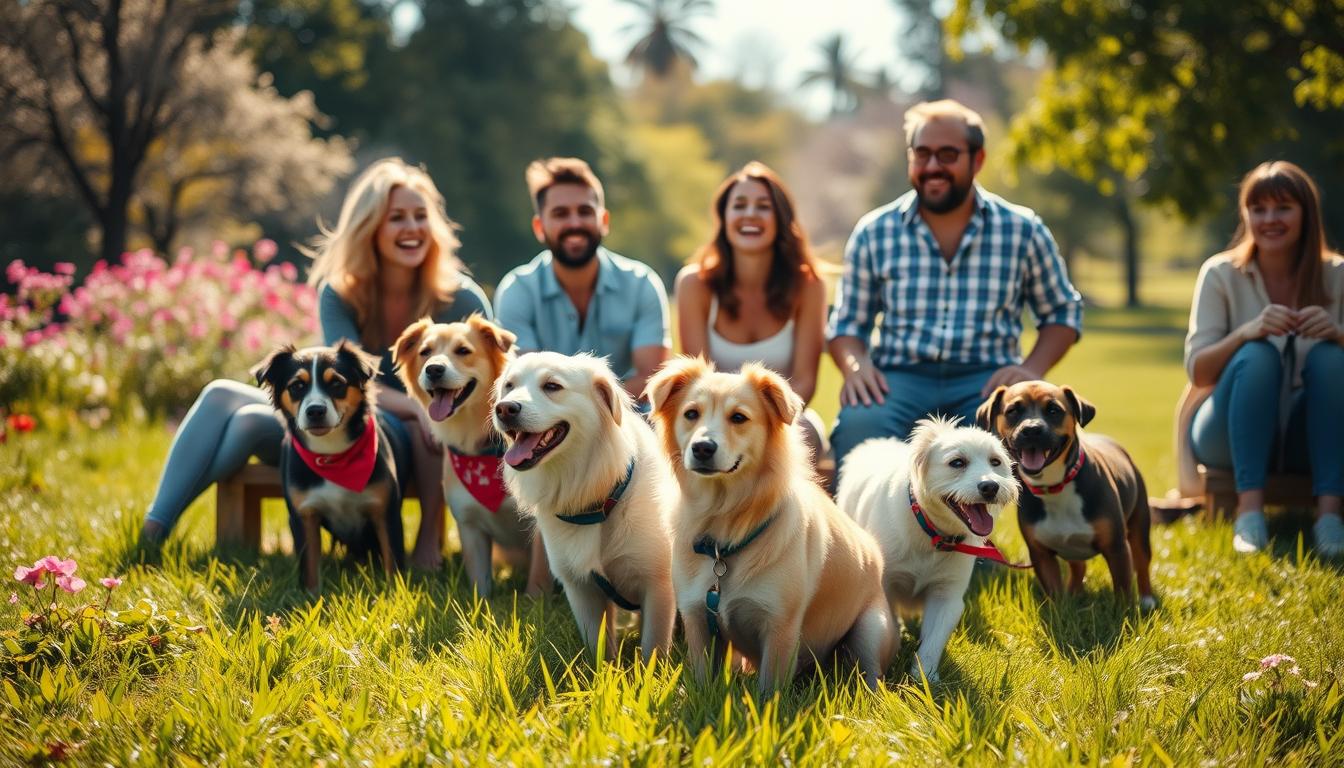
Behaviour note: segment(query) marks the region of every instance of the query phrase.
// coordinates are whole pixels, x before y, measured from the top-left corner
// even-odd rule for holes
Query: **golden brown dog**
[[[762,693],[791,680],[799,661],[826,660],[840,647],[853,654],[868,686],[875,688],[894,652],[897,641],[894,622],[882,589],[883,558],[874,538],[841,512],[815,481],[796,420],[804,405],[780,376],[757,364],[744,366],[741,374],[718,373],[702,359],[683,357],[669,361],[647,386],[663,448],[676,472],[684,496],[674,527],[673,580],[687,638],[689,663],[698,680],[705,679],[708,650],[719,667],[729,644],[757,668]]]
[[[1082,428],[1092,420],[1096,409],[1068,387],[1058,387],[1043,381],[1031,381],[997,389],[977,411],[978,424],[999,436],[1017,463],[1016,473],[1025,491],[1019,502],[1019,521],[1035,571],[1047,595],[1058,595],[1062,586],[1056,555],[1068,561],[1070,592],[1081,591],[1086,561],[1098,553],[1106,560],[1116,592],[1129,598],[1132,579],[1137,576],[1141,607],[1148,609],[1156,605],[1150,581],[1150,512],[1144,480],[1124,448],[1107,436],[1083,434]]]
[[[492,592],[492,544],[497,544],[516,562],[525,562],[533,527],[523,520],[513,499],[507,495],[501,472],[502,444],[491,423],[491,393],[495,379],[513,357],[514,334],[474,313],[464,322],[436,324],[426,317],[408,327],[392,347],[399,374],[409,393],[426,408],[434,435],[446,447],[443,474],[445,496],[458,529],[465,570],[476,593],[487,598]],[[529,589],[550,579],[548,573],[529,573]]]

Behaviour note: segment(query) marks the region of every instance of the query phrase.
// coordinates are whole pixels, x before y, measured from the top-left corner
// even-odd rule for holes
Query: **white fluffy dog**
[[[669,649],[677,608],[671,579],[672,511],[678,500],[677,486],[650,427],[631,407],[630,399],[604,360],[585,354],[570,357],[550,352],[526,353],[509,363],[495,383],[494,424],[506,439],[504,478],[522,511],[535,517],[552,570],[562,583],[583,639],[595,651],[600,631],[605,624],[607,657],[614,657],[617,645],[613,637],[615,606],[642,611],[641,648],[644,660]]]
[[[976,557],[973,548],[985,546],[1002,508],[1017,501],[1019,490],[1011,470],[1011,461],[998,437],[979,428],[957,426],[957,421],[938,418],[919,421],[908,443],[893,439],[866,440],[846,457],[841,471],[837,500],[840,508],[873,534],[884,554],[884,590],[894,610],[906,616],[922,608],[923,616],[919,649],[911,671],[917,679],[922,672],[932,682],[938,681],[938,666],[947,643],[963,612],[963,599]],[[923,518],[912,508],[912,498]]]

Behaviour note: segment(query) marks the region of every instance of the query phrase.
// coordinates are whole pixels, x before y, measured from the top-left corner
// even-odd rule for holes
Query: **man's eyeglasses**
[[[956,163],[962,154],[974,154],[977,148],[969,147],[965,149],[949,146],[944,146],[936,149],[921,146],[910,148],[910,152],[917,165],[926,165],[931,156],[935,158],[940,166],[948,166]]]

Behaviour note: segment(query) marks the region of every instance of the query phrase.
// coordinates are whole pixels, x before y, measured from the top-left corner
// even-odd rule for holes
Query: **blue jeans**
[[[1303,372],[1303,386],[1292,394],[1286,429],[1280,434],[1280,390],[1285,372],[1279,351],[1264,340],[1244,344],[1228,362],[1212,394],[1197,410],[1191,425],[1191,440],[1196,458],[1206,466],[1232,469],[1238,492],[1263,489],[1273,462],[1282,454],[1282,469],[1311,472],[1314,495],[1344,495],[1344,346],[1326,342],[1315,343],[1307,355]]]
[[[842,406],[830,438],[838,470],[847,453],[867,439],[878,437],[907,438],[918,420],[932,414],[962,417],[964,424],[974,424],[975,410],[983,400],[981,390],[999,366],[978,364],[922,362],[881,371],[889,387],[882,404]]]

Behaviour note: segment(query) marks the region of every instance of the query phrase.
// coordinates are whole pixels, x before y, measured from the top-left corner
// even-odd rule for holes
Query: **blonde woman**
[[[456,322],[476,311],[490,317],[490,304],[479,287],[464,274],[456,253],[459,242],[444,211],[442,197],[424,170],[395,158],[376,161],[357,178],[346,195],[334,230],[324,231],[308,254],[314,259],[308,281],[320,287],[318,312],[323,344],[332,344],[346,338],[383,357],[377,393],[378,407],[400,444],[399,457],[409,457],[410,474],[420,497],[422,520],[411,562],[419,568],[438,568],[442,559],[444,504],[441,482],[442,453],[431,436],[425,413],[407,394],[393,372],[389,348],[407,325],[426,314],[439,322]],[[266,394],[258,388],[230,380],[217,380],[207,385],[184,419],[170,448],[165,467],[141,533],[142,542],[155,545],[165,537],[190,503],[211,484],[238,471],[252,455],[271,465],[278,464],[283,431]]]

